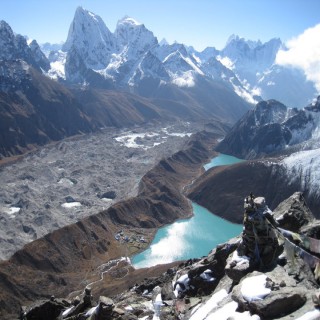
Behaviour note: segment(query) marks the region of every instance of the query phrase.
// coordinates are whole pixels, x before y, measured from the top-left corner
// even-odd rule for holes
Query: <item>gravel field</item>
[[[0,166],[0,259],[7,259],[25,244],[42,236],[49,232],[75,222],[87,216],[98,212],[119,201],[137,195],[138,184],[142,176],[156,164],[161,158],[169,156],[184,147],[191,134],[202,129],[201,125],[179,122],[179,123],[164,125],[156,124],[124,130],[104,129],[98,133],[81,136],[43,147],[11,164]]]

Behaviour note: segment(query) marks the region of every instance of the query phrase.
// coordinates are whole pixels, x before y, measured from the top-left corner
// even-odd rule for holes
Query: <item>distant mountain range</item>
[[[164,41],[160,43],[150,30],[130,17],[125,17],[118,22],[116,29],[113,34],[98,15],[79,7],[71,24],[66,42],[62,44],[52,44],[46,43],[40,47],[36,41],[27,42],[23,36],[15,34],[6,22],[0,21],[0,99],[1,103],[0,158],[25,152],[35,146],[76,134],[93,131],[106,126],[123,127],[146,122],[179,119],[207,121],[211,119],[221,121],[230,125],[237,121],[255,102],[271,97],[295,107],[302,107],[316,95],[313,83],[307,82],[301,71],[285,68],[274,64],[277,51],[284,46],[279,39],[273,39],[266,43],[248,41],[232,35],[224,49],[220,51],[209,47],[200,53],[191,47],[176,43],[170,45]]]
[[[312,83],[308,81],[300,70],[280,66],[275,64],[276,56],[280,49],[286,49],[280,39],[272,39],[265,43],[247,40],[234,35],[230,37],[224,49],[220,51],[213,48],[206,48],[203,52],[198,52],[193,48],[177,43],[170,45],[164,41],[160,43],[150,30],[130,17],[125,17],[119,21],[113,34],[98,15],[79,7],[76,12],[70,27],[68,37],[61,50],[51,52],[49,59],[51,63],[50,76],[63,79],[70,83],[86,85],[91,84],[95,86],[125,88],[139,94],[154,95],[160,87],[172,84],[179,87],[189,88],[198,86],[199,77],[221,82],[249,102],[255,103],[262,99],[276,99],[293,107],[304,107],[315,95],[316,91]]]

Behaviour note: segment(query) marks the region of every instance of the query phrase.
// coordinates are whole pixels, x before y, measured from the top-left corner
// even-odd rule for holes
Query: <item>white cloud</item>
[[[288,50],[280,50],[277,55],[276,59],[276,63],[283,65],[287,65],[299,68],[303,70],[308,80],[314,82],[317,90],[320,90],[320,24],[315,25],[317,26],[305,30],[302,34],[294,38],[287,42],[287,46]]]

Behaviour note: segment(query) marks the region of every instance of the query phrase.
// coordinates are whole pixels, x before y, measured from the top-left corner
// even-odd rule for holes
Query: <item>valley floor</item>
[[[2,183],[0,187],[0,259],[6,259],[27,243],[41,237],[49,232],[80,220],[82,218],[106,209],[117,202],[136,195],[140,178],[161,159],[171,155],[184,147],[190,135],[195,132],[203,129],[203,124],[179,122],[165,125],[155,124],[121,130],[115,129],[104,129],[99,133],[81,136],[43,147],[36,151],[18,159],[12,163],[3,164],[0,168],[0,179]]]

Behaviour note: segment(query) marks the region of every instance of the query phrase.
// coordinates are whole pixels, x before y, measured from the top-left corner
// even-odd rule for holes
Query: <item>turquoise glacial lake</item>
[[[154,239],[148,249],[136,255],[132,259],[132,263],[135,268],[149,267],[154,265],[168,263],[179,260],[186,260],[192,258],[199,258],[206,255],[217,245],[225,242],[231,238],[240,234],[242,230],[242,225],[232,223],[213,214],[211,212],[195,203],[192,203],[194,216],[188,219],[179,220],[169,225],[159,229],[156,234]],[[217,157],[213,158],[211,162],[204,167],[207,170],[212,167],[220,165],[230,165],[242,161],[237,158],[222,154]]]

